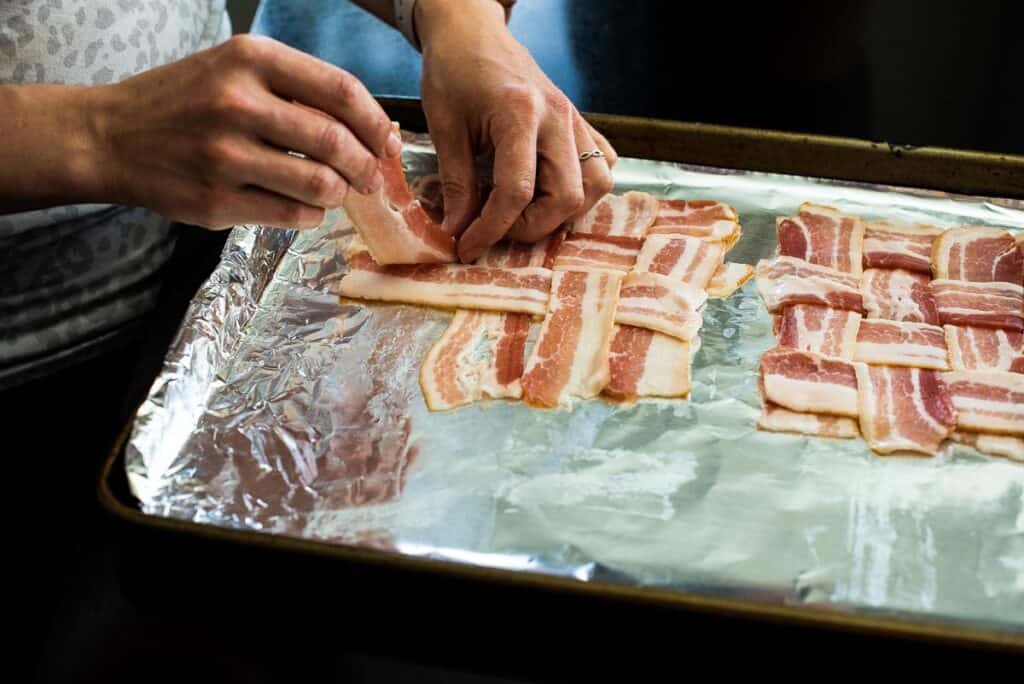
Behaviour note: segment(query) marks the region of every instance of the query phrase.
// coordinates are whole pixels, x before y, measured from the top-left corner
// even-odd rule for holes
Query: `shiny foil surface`
[[[757,368],[760,354],[774,344],[770,319],[751,281],[726,301],[710,300],[705,314],[691,400],[642,400],[632,406],[579,400],[572,411],[535,410],[514,402],[485,402],[447,413],[428,412],[417,383],[420,363],[451,317],[449,313],[410,306],[342,302],[331,292],[347,267],[341,250],[355,233],[342,212],[332,212],[319,230],[299,232],[260,227],[235,228],[214,274],[197,294],[158,378],[137,417],[127,449],[127,472],[133,492],[149,514],[482,566],[749,599],[774,604],[806,605],[1024,633],[1024,465],[955,446],[938,458],[879,457],[860,440],[834,440],[758,432]],[[739,212],[744,235],[727,259],[751,264],[775,251],[775,218],[810,200],[869,218],[903,219],[952,226],[969,222],[1024,230],[1024,205],[1008,202],[757,173],[734,172],[623,158],[615,168],[616,191],[644,190],[666,198],[709,198],[731,203]],[[410,180],[435,169],[433,150],[423,138],[407,138],[405,161]]]

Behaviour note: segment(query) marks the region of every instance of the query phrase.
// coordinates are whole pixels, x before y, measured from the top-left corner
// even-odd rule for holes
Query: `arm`
[[[0,213],[78,202],[106,202],[146,207],[176,220],[217,228],[246,223],[313,228],[321,222],[326,208],[340,207],[350,186],[357,192],[372,192],[382,184],[379,161],[400,154],[401,146],[385,113],[353,75],[270,39],[238,36],[218,46],[110,86],[84,87],[26,85],[0,87],[0,139],[13,142],[0,146]]]

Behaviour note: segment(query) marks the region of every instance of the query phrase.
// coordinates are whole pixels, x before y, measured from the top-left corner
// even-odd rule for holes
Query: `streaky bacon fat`
[[[860,395],[860,430],[869,445],[876,453],[887,454],[907,452],[936,455],[956,424],[956,412],[945,385],[937,372],[933,370],[875,365],[856,363],[856,372]]]
[[[815,304],[864,313],[860,279],[856,276],[807,262],[793,257],[780,256],[761,260],[757,267],[757,288],[770,313],[778,313],[788,306],[799,304]]]

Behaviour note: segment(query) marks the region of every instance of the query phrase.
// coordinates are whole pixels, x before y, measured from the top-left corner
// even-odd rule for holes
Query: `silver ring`
[[[579,155],[579,160],[582,162],[592,158],[598,158],[605,157],[605,154],[599,149],[594,149],[593,151],[585,152]]]

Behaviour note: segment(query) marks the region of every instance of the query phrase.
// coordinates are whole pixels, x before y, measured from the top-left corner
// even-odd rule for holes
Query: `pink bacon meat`
[[[821,266],[793,257],[781,256],[771,259],[763,259],[757,265],[757,288],[770,313],[778,313],[788,306],[799,304],[815,304],[864,313],[860,281],[859,277]]]
[[[927,275],[904,270],[868,269],[863,272],[862,285],[863,299],[868,318],[937,325],[940,321],[939,315]]]
[[[692,339],[698,332],[702,324],[701,310],[706,301],[706,293],[702,290],[658,274],[634,272],[626,275],[623,281],[615,314],[615,323],[622,325],[630,325],[650,329],[684,341]]]
[[[761,359],[760,368],[765,398],[773,403],[793,411],[853,417],[858,417],[858,400],[857,377],[853,363],[836,358],[780,347],[765,352]]]
[[[529,405],[551,408],[567,404],[571,397],[592,398],[600,393],[609,381],[609,351],[614,324],[615,309],[622,276],[616,273],[605,271],[557,271],[553,275],[550,302],[537,342],[533,346],[522,381],[523,398]]]
[[[859,276],[862,271],[865,226],[863,221],[857,217],[844,215],[830,207],[804,203],[796,217],[778,217],[777,222],[777,232],[780,255],[798,258],[810,263]]]
[[[501,268],[456,264],[435,264],[382,266],[375,263],[367,252],[354,254],[350,261],[351,270],[340,280],[339,293],[345,297],[431,306],[442,308],[473,309],[542,315],[546,312],[553,271],[542,268]]]
[[[704,290],[723,261],[724,249],[720,243],[711,243],[688,236],[672,236],[658,235],[649,237],[643,244],[636,259],[635,271],[639,272],[659,274],[688,284]]]
[[[944,327],[951,368],[955,370],[992,370],[1024,373],[1024,333],[993,328],[946,325]]]
[[[448,410],[486,398],[519,398],[522,393],[520,382],[524,363],[525,346],[530,327],[530,316],[522,314],[508,314],[474,311],[457,311],[446,331],[429,352],[421,368],[420,383],[428,407],[433,411]]]
[[[570,234],[559,246],[553,264],[553,270],[608,270],[626,273],[632,269],[643,244],[643,240],[636,238],[620,238]]]
[[[887,221],[873,221],[866,224],[863,251],[863,264],[865,269],[898,269],[931,275],[931,257],[934,240],[946,229],[930,225]]]
[[[621,195],[609,194],[600,200],[583,216],[572,224],[572,233],[612,237],[621,237],[644,238],[655,217],[658,206],[658,199],[646,193],[631,191]]]
[[[951,371],[942,375],[948,388],[957,412],[957,428],[968,431],[1019,436],[1024,436],[1024,374],[994,371]]]
[[[949,370],[945,333],[941,327],[920,323],[913,323],[890,321],[875,319],[866,319],[860,323],[855,350],[854,360],[868,363],[945,370]]]
[[[602,394],[619,399],[630,400],[643,396],[664,397],[687,397],[691,389],[690,369],[692,357],[699,345],[699,338],[686,342],[646,329],[624,325],[616,325],[611,344],[609,360],[610,379]]]
[[[736,211],[728,204],[711,200],[660,200],[657,216],[649,231],[648,235],[684,235],[712,242],[721,242],[727,251],[738,240],[741,231]]]
[[[932,370],[871,365],[858,363],[856,369],[860,398],[860,426],[862,434],[872,449],[881,454],[908,452],[936,455],[956,424],[956,412],[949,393],[937,372]]]
[[[953,280],[932,280],[930,286],[941,323],[946,324],[998,328],[1013,331],[1024,331],[1024,287],[1006,282],[968,282]]]
[[[379,162],[384,181],[382,187],[368,196],[355,191],[347,192],[343,206],[374,260],[381,265],[400,264],[444,263],[456,261],[455,241],[432,219],[413,195],[406,181],[400,157]]]
[[[787,308],[782,315],[777,337],[780,346],[850,360],[854,357],[858,332],[862,316],[858,313],[814,305],[796,305]]]
[[[959,280],[973,282],[1004,282],[1020,285],[1024,279],[1024,255],[1017,247],[1017,243],[1013,235],[1005,230],[983,226],[966,226],[946,231],[935,240],[932,255],[932,266],[934,278],[941,280]]]

